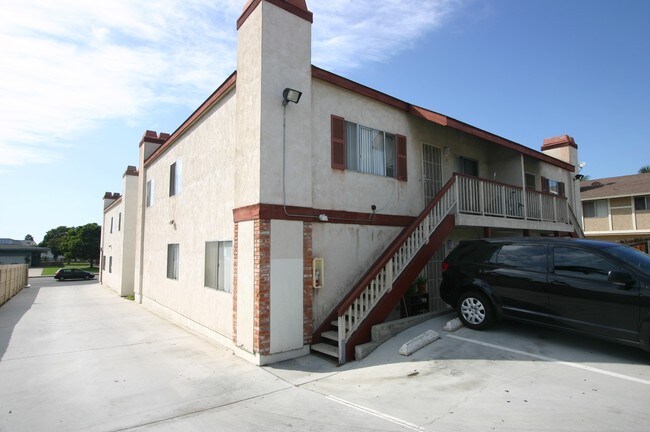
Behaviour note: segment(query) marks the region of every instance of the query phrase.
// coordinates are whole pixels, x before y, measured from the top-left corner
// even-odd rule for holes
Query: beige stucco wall
[[[595,231],[606,231],[610,230],[609,217],[605,217],[601,218],[584,218],[584,232]]]
[[[234,201],[234,183],[235,101],[233,91],[218,103],[182,137],[145,169],[146,181],[154,179],[154,205],[145,209],[143,256],[143,274],[142,293],[145,298],[167,307],[220,334],[228,337],[232,336],[232,294],[204,287],[205,243],[209,241],[232,241],[234,229],[232,210]],[[177,280],[167,279],[167,244],[179,243],[179,276]],[[169,197],[170,164],[180,160],[182,166],[181,192],[175,196]]]
[[[122,216],[122,228],[124,228],[124,202],[121,197],[118,201],[113,203],[112,206],[105,211],[102,224],[102,253],[105,258],[105,266],[102,271],[100,263],[101,278],[102,284],[110,288],[120,295],[122,295],[122,271],[123,259],[124,237],[124,229],[118,229],[120,213]],[[113,228],[112,233],[110,228],[111,224],[111,217],[113,220]],[[112,257],[112,267],[110,263]]]
[[[614,231],[621,230],[631,230],[634,228],[633,224],[632,211],[632,207],[626,208],[611,208],[612,228]]]
[[[650,210],[636,210],[636,221],[637,229],[640,230],[650,230]]]
[[[324,258],[325,268],[324,279],[325,283],[322,288],[314,290],[314,323],[317,327],[341,300],[344,294],[350,291],[353,286],[401,230],[400,228],[363,226],[330,223],[324,224],[314,223],[312,237],[313,245],[312,252],[314,258]]]

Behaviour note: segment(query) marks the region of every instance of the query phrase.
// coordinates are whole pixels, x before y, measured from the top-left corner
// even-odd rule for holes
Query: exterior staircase
[[[330,314],[314,334],[311,349],[334,358],[341,364],[353,358],[355,346],[369,341],[372,326],[383,322],[403,296],[412,282],[455,226],[454,209],[457,204],[458,197],[456,177],[453,176],[416,219],[401,232],[348,294]]]

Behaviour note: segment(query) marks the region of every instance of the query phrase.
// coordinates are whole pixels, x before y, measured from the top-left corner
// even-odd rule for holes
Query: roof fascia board
[[[576,169],[573,165],[512,141],[449,117],[424,108],[413,105],[383,93],[317,67],[312,65],[312,76],[356,93],[370,98],[424,119],[440,125],[449,127],[475,136],[498,145],[508,148],[523,154],[572,172]]]

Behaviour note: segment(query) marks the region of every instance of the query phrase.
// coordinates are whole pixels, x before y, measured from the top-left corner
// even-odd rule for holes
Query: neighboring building
[[[140,143],[135,250],[134,291],[136,300],[150,309],[220,341],[251,362],[262,364],[307,354],[310,348],[329,352],[343,362],[354,357],[355,346],[368,341],[371,326],[399,315],[399,303],[412,282],[421,272],[428,278],[427,310],[440,311],[447,308],[438,295],[441,260],[459,240],[484,236],[527,235],[578,235],[580,214],[579,189],[575,180],[578,146],[566,135],[544,141],[542,153],[454,119],[408,103],[311,65],[311,15],[304,0],[249,0],[238,22],[238,69],[171,135],[146,131]]]
[[[43,247],[38,247],[34,241],[30,240],[15,240],[7,238],[0,238],[0,264],[29,264],[30,267],[40,264],[41,254],[49,252],[49,248]]]
[[[138,189],[138,172],[135,166],[128,166],[123,176],[123,194],[106,192],[104,199],[104,211],[102,227],[100,269],[99,276],[101,283],[114,290],[121,296],[134,295],[134,279],[136,231]]]
[[[586,237],[616,242],[632,246],[647,253],[650,249],[650,173],[581,181],[581,196],[583,211],[583,224]]]

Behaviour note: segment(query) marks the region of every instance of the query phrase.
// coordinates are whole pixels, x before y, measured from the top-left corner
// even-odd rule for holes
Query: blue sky
[[[538,150],[544,138],[564,134],[572,135],[578,144],[580,159],[588,164],[582,172],[596,178],[633,174],[650,160],[650,2],[642,0],[306,0],[315,17],[312,29],[313,64],[411,103],[434,110]],[[3,4],[0,16],[0,180],[0,236],[21,239],[30,232],[39,242],[47,230],[61,225],[74,226],[101,221],[103,193],[121,190],[121,177],[127,165],[137,165],[138,142],[146,129],[172,133],[236,67],[236,22],[245,0],[183,0],[90,2],[86,0],[23,0]]]

